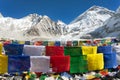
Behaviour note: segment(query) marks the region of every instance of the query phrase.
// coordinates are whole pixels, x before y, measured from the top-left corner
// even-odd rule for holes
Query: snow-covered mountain
[[[39,40],[58,39],[64,40],[69,39],[75,39],[88,38],[92,38],[109,37],[116,37],[120,36],[120,7],[118,8],[116,12],[109,10],[106,8],[97,6],[93,6],[87,10],[76,18],[69,24],[67,25],[63,22],[59,20],[56,22],[52,20],[47,16],[46,15],[42,16],[37,14],[31,14],[25,17],[18,19],[13,18],[9,17],[4,17],[1,13],[0,16],[0,37],[5,38],[15,39],[20,40]]]
[[[56,37],[61,35],[64,34],[65,30],[65,28],[63,28],[67,25],[66,24],[60,21],[56,22],[52,21],[48,16],[43,16],[36,14],[31,14],[27,16],[20,19],[16,19],[9,17],[3,17],[1,13],[0,18],[0,37],[5,38],[9,38],[21,40],[31,40],[36,38],[39,39],[43,39],[56,38]]]
[[[68,25],[68,33],[69,31],[68,35],[65,36],[69,36],[70,40],[72,37],[73,39],[86,38],[90,38],[90,35],[87,34],[102,26],[105,21],[115,14],[115,12],[102,7],[96,6],[94,6],[90,8],[89,9],[79,16]]]
[[[103,26],[98,28],[94,31],[90,34],[94,37],[98,37],[96,38],[101,37],[115,37],[120,38],[120,12],[118,12],[118,9],[116,13],[117,14],[115,14],[107,20],[105,21]],[[97,36],[97,34],[98,34],[98,35]]]

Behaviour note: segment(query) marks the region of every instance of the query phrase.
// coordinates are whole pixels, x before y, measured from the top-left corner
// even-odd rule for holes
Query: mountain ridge
[[[39,15],[35,13],[33,14],[29,14],[29,15],[19,19],[17,19],[9,17],[3,17],[1,13],[0,16],[0,36],[3,38],[9,38],[21,40],[40,40],[38,39],[47,40],[51,40],[55,39],[59,40],[64,39],[62,40],[69,39],[76,39],[87,38],[91,38],[91,37],[95,38],[99,36],[100,37],[107,37],[107,35],[105,36],[100,36],[108,33],[106,33],[106,28],[103,28],[105,25],[110,24],[109,21],[110,19],[116,15],[118,15],[119,9],[115,12],[103,7],[97,6],[93,6],[91,7],[76,18],[72,21],[71,22],[70,24],[66,24],[60,20],[56,21],[56,22],[54,21],[46,15]],[[102,30],[105,32],[102,34],[98,33],[101,29]],[[118,23],[114,22],[119,25]],[[96,32],[97,30],[98,32]]]

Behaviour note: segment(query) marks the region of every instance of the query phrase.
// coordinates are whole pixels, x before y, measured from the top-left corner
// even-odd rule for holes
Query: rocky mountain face
[[[103,7],[95,6],[93,6],[87,10],[76,18],[69,24],[68,25],[63,22],[59,20],[56,22],[52,20],[47,16],[46,15],[42,16],[37,14],[31,14],[25,17],[18,19],[13,18],[9,17],[3,17],[1,13],[0,15],[0,37],[3,38],[7,38],[21,40],[41,40],[58,39],[62,40],[65,39],[70,39],[93,38],[111,37],[119,37],[120,35],[120,7],[118,8],[116,12],[109,10]]]
[[[48,16],[42,16],[42,18],[41,19],[37,21],[37,23],[33,25],[28,29],[26,31],[24,34],[26,35],[24,36],[30,36],[28,37],[33,36],[35,37],[36,35],[36,39],[50,39],[59,37],[65,33],[66,32],[65,28],[66,24],[64,24],[64,23],[60,21],[56,22],[52,21]]]

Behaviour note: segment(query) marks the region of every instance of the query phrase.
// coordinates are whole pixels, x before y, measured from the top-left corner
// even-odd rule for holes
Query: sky
[[[120,0],[0,0],[0,12],[3,16],[7,17],[20,18],[24,17],[30,14],[36,13],[40,15],[46,15],[50,17],[51,19],[55,21],[60,20],[66,23],[67,24],[74,20],[74,19],[88,9],[94,5],[101,6],[115,11],[120,5]]]

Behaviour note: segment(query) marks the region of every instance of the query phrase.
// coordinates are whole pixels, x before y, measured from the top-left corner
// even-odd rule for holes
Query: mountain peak
[[[57,24],[65,25],[65,23],[63,21],[59,20],[58,19]]]
[[[90,7],[89,10],[92,9],[90,10],[98,9],[99,7],[99,9],[104,7],[93,5],[95,6]]]
[[[33,14],[29,14],[28,16],[34,18],[41,17],[41,15],[34,13]]]
[[[94,5],[94,6],[91,7],[87,10],[90,11],[96,11],[103,10],[101,11],[105,10],[109,10],[110,12],[110,10],[104,7]]]
[[[0,18],[2,18],[3,17],[1,13],[0,14]]]
[[[118,13],[120,13],[120,6],[119,6],[116,11]]]
[[[97,6],[96,7],[95,5],[91,7],[83,13],[81,14],[70,23],[71,25],[71,23],[75,23],[84,19],[88,19],[87,18],[91,19],[91,15],[93,17],[94,16],[95,18],[97,14],[98,15],[102,16],[103,15],[108,15],[112,16],[114,13],[115,12],[103,7]],[[98,16],[98,17],[99,17],[100,16]]]
[[[43,18],[50,18],[46,15],[43,15]]]

